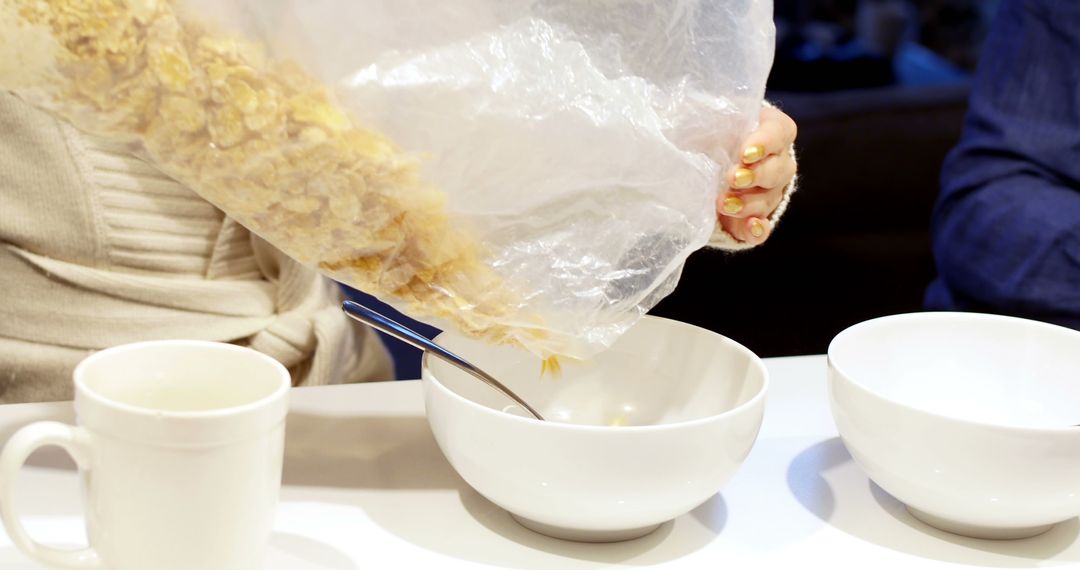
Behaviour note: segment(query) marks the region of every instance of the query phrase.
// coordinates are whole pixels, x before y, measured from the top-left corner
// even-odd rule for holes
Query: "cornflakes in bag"
[[[761,0],[238,0],[0,0],[0,86],[90,133],[121,142],[286,253],[341,282],[378,296],[413,317],[493,342],[519,345],[539,355],[585,358],[603,349],[674,288],[687,255],[705,245],[715,226],[715,201],[739,140],[755,126],[773,51],[772,4]]]

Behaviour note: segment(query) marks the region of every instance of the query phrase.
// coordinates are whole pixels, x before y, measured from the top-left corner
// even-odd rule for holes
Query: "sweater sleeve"
[[[717,222],[713,233],[706,247],[730,251],[739,251],[753,248],[754,246],[737,239],[725,230]],[[788,206],[791,196],[797,188],[797,173],[783,190],[783,195],[779,204],[767,218],[774,229]],[[796,160],[795,147],[793,143],[789,151],[793,160]],[[763,106],[774,107],[771,103],[764,101]]]
[[[1080,4],[1063,0],[1004,1],[985,49],[974,90],[962,140],[947,159],[942,174],[942,188],[932,221],[933,246],[940,277],[927,293],[928,308],[1004,312],[1080,327],[1080,155],[1080,54]]]

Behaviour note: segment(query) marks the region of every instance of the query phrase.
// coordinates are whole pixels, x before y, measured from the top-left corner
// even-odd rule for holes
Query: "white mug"
[[[50,566],[75,569],[148,570],[246,570],[260,567],[270,537],[281,481],[289,373],[280,363],[251,349],[221,343],[176,340],[129,344],[96,352],[78,365],[74,372],[77,427],[55,422],[38,422],[22,428],[9,440],[0,456],[0,515],[13,542],[29,556]],[[75,551],[50,548],[31,540],[14,511],[15,483],[19,469],[34,450],[45,445],[61,446],[74,458],[82,474],[89,547]]]

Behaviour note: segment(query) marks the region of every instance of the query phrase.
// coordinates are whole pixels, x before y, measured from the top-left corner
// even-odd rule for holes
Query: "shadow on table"
[[[1034,563],[1054,558],[1070,562],[1080,561],[1080,550],[1067,551],[1080,535],[1080,522],[1075,518],[1058,525],[1042,535],[1022,540],[988,540],[965,537],[936,529],[914,518],[901,503],[868,479],[854,462],[839,438],[832,438],[805,449],[790,464],[787,475],[788,486],[804,508],[834,527],[860,539],[903,553],[945,562],[1012,568],[1029,567]],[[889,517],[866,516],[867,509],[882,511]],[[914,532],[898,532],[906,528]],[[992,556],[979,556],[980,552]]]
[[[329,417],[290,413],[286,429],[285,465],[282,482],[286,485],[366,489],[457,489],[466,485],[444,458],[424,417],[417,416],[353,417]]]
[[[314,415],[292,414],[287,423],[285,467],[283,477],[285,485],[350,489],[425,490],[455,490],[465,512],[479,523],[480,527],[445,529],[431,521],[416,521],[405,526],[396,514],[383,515],[381,509],[365,508],[367,516],[393,534],[420,547],[465,560],[511,568],[527,568],[521,558],[521,547],[550,554],[564,559],[615,564],[650,565],[676,559],[704,547],[722,531],[727,521],[727,506],[719,494],[676,522],[668,522],[656,531],[636,540],[605,544],[579,543],[550,538],[522,527],[504,511],[477,493],[460,478],[442,455],[425,418],[412,416],[362,417],[325,417]],[[447,540],[447,530],[454,533],[483,532],[485,538],[493,534],[505,540],[479,551],[471,540]]]
[[[304,536],[280,532],[274,532],[271,538],[270,551],[270,556],[277,559],[283,555],[291,557],[304,562],[305,567],[315,567],[327,570],[359,570],[359,566],[347,555],[331,546]]]
[[[26,466],[69,471],[73,471],[77,469],[77,465],[67,452],[55,446],[45,446],[34,451],[30,456],[25,463]]]
[[[718,494],[679,520],[665,523],[652,533],[634,540],[610,543],[583,543],[552,538],[527,529],[516,522],[506,511],[495,505],[471,489],[465,489],[460,494],[463,505],[469,514],[487,529],[507,540],[530,549],[565,558],[608,564],[620,564],[632,566],[651,566],[683,557],[705,546],[721,532],[727,520],[727,508],[722,496]],[[509,557],[497,558],[488,553],[470,552],[467,556],[453,555],[479,562],[513,568],[531,568]]]
[[[328,417],[293,413],[288,416],[283,481],[285,485],[367,489],[389,488],[398,489],[456,489],[466,485],[447,462],[438,448],[425,418],[413,416],[359,417]],[[77,467],[66,452],[54,446],[46,446],[35,451],[26,462],[27,466],[71,471]]]

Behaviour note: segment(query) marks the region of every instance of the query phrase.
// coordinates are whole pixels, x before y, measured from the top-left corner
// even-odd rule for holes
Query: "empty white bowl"
[[[564,362],[561,377],[540,376],[540,360],[516,349],[491,346],[444,333],[438,340],[504,382],[550,421],[541,421],[502,411],[509,401],[489,387],[437,358],[425,358],[422,371],[428,420],[441,450],[454,468],[475,490],[513,515],[522,525],[550,536],[581,541],[613,541],[637,538],[706,501],[720,490],[749,453],[761,425],[768,374],[761,360],[745,347],[713,332],[676,321],[646,316],[609,350],[588,363]]]
[[[841,437],[857,464],[883,489],[906,504],[912,514],[932,526],[959,534],[982,538],[1019,538],[1036,535],[1080,513],[1080,428],[1072,426],[1080,423],[1080,332],[1048,324],[1004,316],[963,313],[920,313],[883,317],[858,324],[836,335],[829,348],[828,381],[832,411]]]

